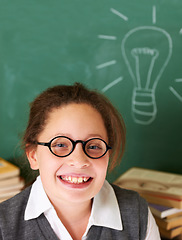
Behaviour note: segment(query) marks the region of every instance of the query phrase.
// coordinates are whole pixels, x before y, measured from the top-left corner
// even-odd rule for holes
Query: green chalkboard
[[[21,135],[26,125],[29,104],[38,93],[50,86],[58,84],[71,84],[76,81],[82,82],[90,88],[96,88],[103,92],[121,112],[126,123],[127,133],[127,142],[125,155],[122,164],[112,173],[108,175],[108,179],[112,181],[129,168],[135,166],[173,172],[182,173],[182,13],[182,0],[155,0],[150,1],[142,0],[135,1],[115,0],[55,0],[51,1],[45,0],[22,0],[10,1],[0,0],[0,136],[1,140],[0,149],[0,156],[15,163],[24,170],[24,165],[19,148]]]

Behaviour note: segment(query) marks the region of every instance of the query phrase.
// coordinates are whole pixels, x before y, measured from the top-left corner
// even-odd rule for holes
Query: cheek
[[[62,163],[61,159],[59,159],[55,156],[49,152],[47,151],[41,151],[41,150],[37,152],[37,156],[39,167],[40,174],[42,172],[43,172],[48,175],[50,175],[53,171],[55,172],[60,168]]]
[[[104,157],[95,161],[98,161],[94,164],[98,165],[96,167],[99,173],[103,176],[105,176],[106,175],[109,161],[109,157],[106,156]]]

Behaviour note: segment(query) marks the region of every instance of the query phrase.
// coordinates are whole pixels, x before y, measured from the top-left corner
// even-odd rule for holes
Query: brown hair
[[[102,117],[107,131],[108,139],[108,143],[112,148],[110,158],[110,171],[120,162],[124,152],[125,142],[125,125],[123,120],[120,114],[107,98],[102,94],[95,90],[90,90],[86,88],[86,87],[79,83],[75,83],[74,85],[70,86],[64,85],[60,85],[50,88],[49,88],[42,93],[31,103],[30,114],[28,124],[24,136],[23,141],[23,145],[27,147],[34,147],[37,140],[38,135],[42,132],[46,124],[48,118],[48,114],[54,109],[70,103],[84,103],[88,104],[94,108],[100,113]]]

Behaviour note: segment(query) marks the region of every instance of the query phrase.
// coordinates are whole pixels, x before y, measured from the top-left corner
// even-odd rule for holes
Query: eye
[[[54,143],[56,144],[52,145],[52,147],[64,148],[68,147],[66,144],[62,143],[56,143],[58,144]]]
[[[52,142],[51,147],[65,148],[69,147],[70,143],[70,141],[68,139],[64,138],[57,138]]]
[[[69,140],[69,139],[62,137],[58,138],[57,138],[52,142],[51,147],[52,151],[57,155],[62,156],[67,155],[72,149],[72,144]]]
[[[88,145],[87,149],[89,150],[89,149],[93,150],[97,150],[102,149],[102,147],[98,145],[90,144],[92,145]]]
[[[92,140],[88,142],[86,146],[86,150],[88,153],[92,153],[95,152],[93,153],[100,152],[104,151],[104,146],[103,142],[94,140]]]

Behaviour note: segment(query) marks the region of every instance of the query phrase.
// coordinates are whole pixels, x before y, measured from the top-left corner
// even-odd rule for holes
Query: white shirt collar
[[[87,232],[92,225],[102,226],[119,230],[123,229],[121,217],[119,208],[115,194],[113,189],[107,181],[105,181],[103,186],[99,193],[98,193],[94,198],[91,215],[89,221],[86,232]],[[41,179],[40,176],[39,176],[32,186],[32,187],[25,212],[24,219],[27,220],[35,218],[46,212],[53,207],[46,194],[42,185]]]
[[[39,175],[34,183],[33,183],[28,201],[25,211],[24,219],[27,220],[33,219],[38,217],[43,213],[52,208],[52,205],[47,196],[42,185],[41,179]]]
[[[88,227],[92,225],[103,226],[114,229],[121,230],[123,229],[122,224],[120,212],[117,200],[113,189],[109,183],[105,180],[104,184],[100,191],[95,197],[93,203],[92,210],[89,222]]]

